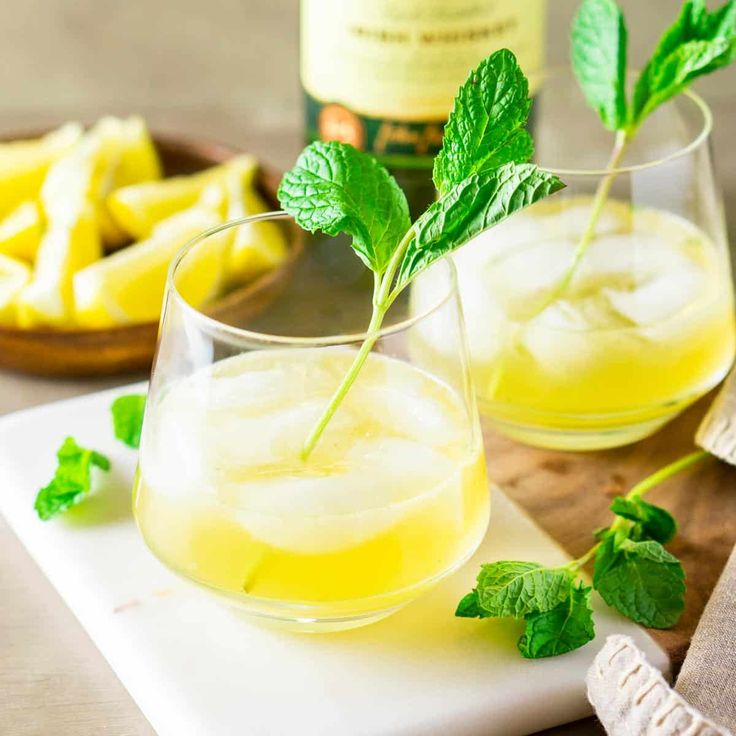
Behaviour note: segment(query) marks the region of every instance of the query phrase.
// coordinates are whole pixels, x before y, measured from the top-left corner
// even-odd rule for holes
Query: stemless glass
[[[397,300],[363,369],[311,455],[303,461],[300,450],[353,359],[369,320],[372,290],[363,277],[352,279],[349,298],[344,279],[359,263],[347,244],[327,239],[267,310],[254,310],[246,288],[227,282],[225,264],[230,241],[255,223],[285,228],[293,237],[297,229],[285,213],[272,213],[229,223],[204,234],[184,248],[171,267],[144,425],[134,502],[136,519],[146,544],[169,568],[253,615],[302,630],[335,630],[370,623],[401,607],[461,565],[475,550],[488,527],[489,499],[482,442],[470,374],[454,266],[448,261],[439,266],[435,299],[422,314],[409,316],[407,300]],[[454,359],[430,367],[409,350],[418,328],[441,322]]]
[[[689,92],[664,105],[647,120],[615,169],[608,168],[614,137],[588,107],[570,70],[553,71],[542,80],[535,103],[535,135],[538,164],[557,173],[568,187],[480,236],[455,255],[480,408],[497,429],[528,444],[563,449],[595,449],[631,443],[653,432],[720,381],[733,361],[734,325],[732,285],[721,201],[714,178],[709,141],[712,114],[699,96]],[[589,223],[596,193],[611,186],[591,243],[568,284],[564,279]],[[426,336],[424,347],[439,363],[448,356],[441,333]],[[418,310],[424,309],[423,288],[433,288],[427,279],[416,286],[414,298]]]

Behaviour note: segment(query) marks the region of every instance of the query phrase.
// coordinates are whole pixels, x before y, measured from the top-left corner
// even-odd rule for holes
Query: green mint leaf
[[[663,34],[651,58],[642,71],[634,89],[629,125],[636,127],[657,107],[678,94],[696,78],[729,64],[736,56],[736,0],[731,0],[716,11],[708,12],[704,0],[686,0],[677,19]]]
[[[518,647],[522,655],[527,658],[540,658],[560,655],[576,649],[594,639],[595,631],[593,620],[593,613],[590,602],[592,588],[581,583],[577,587],[573,588],[568,598],[549,611],[532,613],[526,616],[526,625],[524,633],[518,641]]]
[[[676,623],[684,609],[685,575],[679,560],[665,550],[660,543],[651,540],[638,542],[626,538],[618,545],[612,536],[606,539],[598,551],[595,563],[593,585],[606,603],[637,623],[654,628],[668,628]]]
[[[401,265],[397,281],[397,288],[402,289],[419,273],[437,260],[458,248],[483,231],[497,224],[515,212],[563,188],[564,184],[554,175],[531,164],[520,164],[508,163],[495,170],[482,172],[471,175],[430,206],[414,225],[415,236],[408,246]]]
[[[95,451],[80,447],[72,437],[67,437],[57,453],[58,464],[53,480],[38,492],[34,506],[41,520],[47,520],[78,503],[91,488],[91,468],[95,466],[105,471],[110,470],[110,462],[108,458]]]
[[[477,593],[479,606],[490,616],[499,617],[509,616],[519,618],[531,613],[548,611],[556,606],[569,596],[574,577],[570,571],[559,568],[547,568],[535,562],[517,561],[500,561],[490,564],[483,565],[477,580]]]
[[[139,448],[146,400],[146,394],[132,394],[118,397],[112,404],[111,409],[115,437],[130,447]]]
[[[620,496],[614,498],[610,507],[611,511],[617,515],[635,522],[637,526],[636,531],[638,538],[649,539],[665,544],[673,539],[677,531],[677,523],[673,516],[666,510],[650,503],[641,498],[628,498]]]
[[[299,226],[311,232],[321,231],[332,236],[342,233],[352,235],[352,247],[364,263],[377,274],[383,273],[394,250],[410,226],[409,210],[405,195],[389,172],[371,156],[357,150],[350,145],[337,142],[316,142],[304,149],[293,168],[284,175],[278,190],[278,198],[284,210],[294,217]]]
[[[533,153],[533,142],[525,130],[531,104],[528,93],[528,83],[513,53],[507,49],[500,49],[485,59],[471,73],[459,91],[444,131],[442,148],[434,162],[433,179],[438,190],[442,196],[471,175],[511,162],[522,163],[528,161]]]
[[[455,614],[456,617],[481,618],[485,618],[490,616],[490,614],[483,610],[480,605],[478,597],[478,591],[475,589],[462,598],[457,607]]]
[[[623,15],[615,0],[584,0],[573,22],[571,36],[571,53],[573,70],[590,107],[596,110],[606,128],[616,130],[625,127],[627,120],[626,87],[627,31]]]

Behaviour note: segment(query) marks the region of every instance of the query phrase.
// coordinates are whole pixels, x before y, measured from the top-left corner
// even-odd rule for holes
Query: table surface
[[[72,117],[92,118],[103,112],[142,111],[156,128],[204,136],[250,149],[277,166],[288,166],[301,146],[299,96],[297,81],[297,0],[250,0],[239,4],[218,0],[202,5],[194,0],[163,0],[144,14],[125,4],[106,4],[115,30],[112,36],[98,33],[99,5],[87,0],[71,5],[61,0],[30,6],[22,0],[8,0],[4,9],[5,30],[29,25],[36,31],[29,45],[23,33],[5,33],[6,70],[15,70],[13,78],[4,79],[4,105],[0,115],[0,131],[38,126]],[[0,722],[5,736],[88,735],[150,736],[152,730],[84,632],[0,518]],[[700,89],[711,104],[715,117],[714,147],[731,233],[736,232],[736,151],[727,131],[736,129],[736,68],[701,83]],[[535,501],[530,490],[541,481],[552,483],[560,467],[547,455],[537,455],[528,475],[512,443],[494,438],[489,443],[499,461],[490,473],[549,528],[559,526],[552,504]],[[97,381],[52,381],[0,373],[0,414],[116,385],[120,379]],[[675,0],[624,1],[636,63],[657,36],[664,18],[673,17],[680,3]],[[553,0],[554,10],[549,16],[548,55],[553,63],[564,59],[569,19],[576,3],[566,0]],[[628,451],[596,455],[589,477],[622,483],[616,472]],[[636,450],[634,468],[645,470],[662,441],[655,439]],[[178,21],[174,39],[162,45],[155,27],[173,13]],[[559,734],[601,734],[593,719],[549,732]],[[129,39],[135,39],[136,70],[151,70],[148,74],[130,73]],[[701,406],[680,420],[680,436],[696,421]],[[565,540],[573,553],[585,542],[571,531]],[[253,60],[269,54],[268,75]],[[717,575],[719,560],[712,561],[709,579]],[[581,468],[579,457],[570,467]],[[599,497],[594,512],[601,514]]]

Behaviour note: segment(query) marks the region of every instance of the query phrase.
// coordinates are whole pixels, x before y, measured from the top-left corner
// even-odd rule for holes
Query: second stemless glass
[[[721,203],[714,177],[709,141],[711,114],[703,100],[689,92],[658,109],[644,124],[616,169],[607,168],[614,137],[587,106],[572,73],[562,69],[543,78],[535,103],[537,161],[565,181],[567,188],[477,238],[455,256],[468,331],[474,377],[481,411],[501,432],[528,444],[564,449],[593,449],[626,444],[647,436],[721,381],[734,356],[734,325],[732,283]],[[594,230],[593,239],[569,282],[564,279],[596,207],[596,194],[609,185],[610,190]],[[448,355],[441,333],[427,334],[422,347],[440,362]],[[424,280],[413,290],[417,310],[424,309]]]
[[[351,288],[362,295],[351,308],[346,301],[342,274],[333,260],[313,267],[308,281],[297,275],[273,307],[255,318],[248,299],[240,299],[237,285],[226,284],[216,264],[226,257],[229,240],[256,221],[295,230],[289,217],[275,213],[229,224],[206,234],[185,248],[172,267],[146,413],[135,494],[135,513],[142,535],[153,552],[173,570],[255,615],[304,630],[333,630],[360,625],[387,615],[457,568],[476,549],[487,527],[489,504],[483,449],[469,372],[462,319],[452,263],[442,263],[434,301],[423,314],[408,317],[406,303],[397,301],[363,370],[307,461],[299,456],[303,444],[347,370],[362,339],[371,302],[371,287],[359,279]],[[455,359],[432,369],[408,350],[417,329],[441,322]],[[329,244],[353,266],[355,258],[345,243]]]

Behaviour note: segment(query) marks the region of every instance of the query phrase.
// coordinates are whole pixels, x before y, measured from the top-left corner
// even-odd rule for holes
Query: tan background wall
[[[235,143],[265,131],[285,136],[298,130],[301,118],[298,78],[298,0],[0,0],[0,130],[67,117],[93,118],[103,112],[143,111],[155,126],[208,135]],[[643,50],[651,48],[662,27],[663,21],[674,16],[681,0],[624,0],[633,48],[633,63],[641,62]],[[552,64],[566,59],[568,22],[577,4],[574,0],[549,0],[548,49]],[[731,101],[736,95],[736,67],[699,85],[711,102]]]

